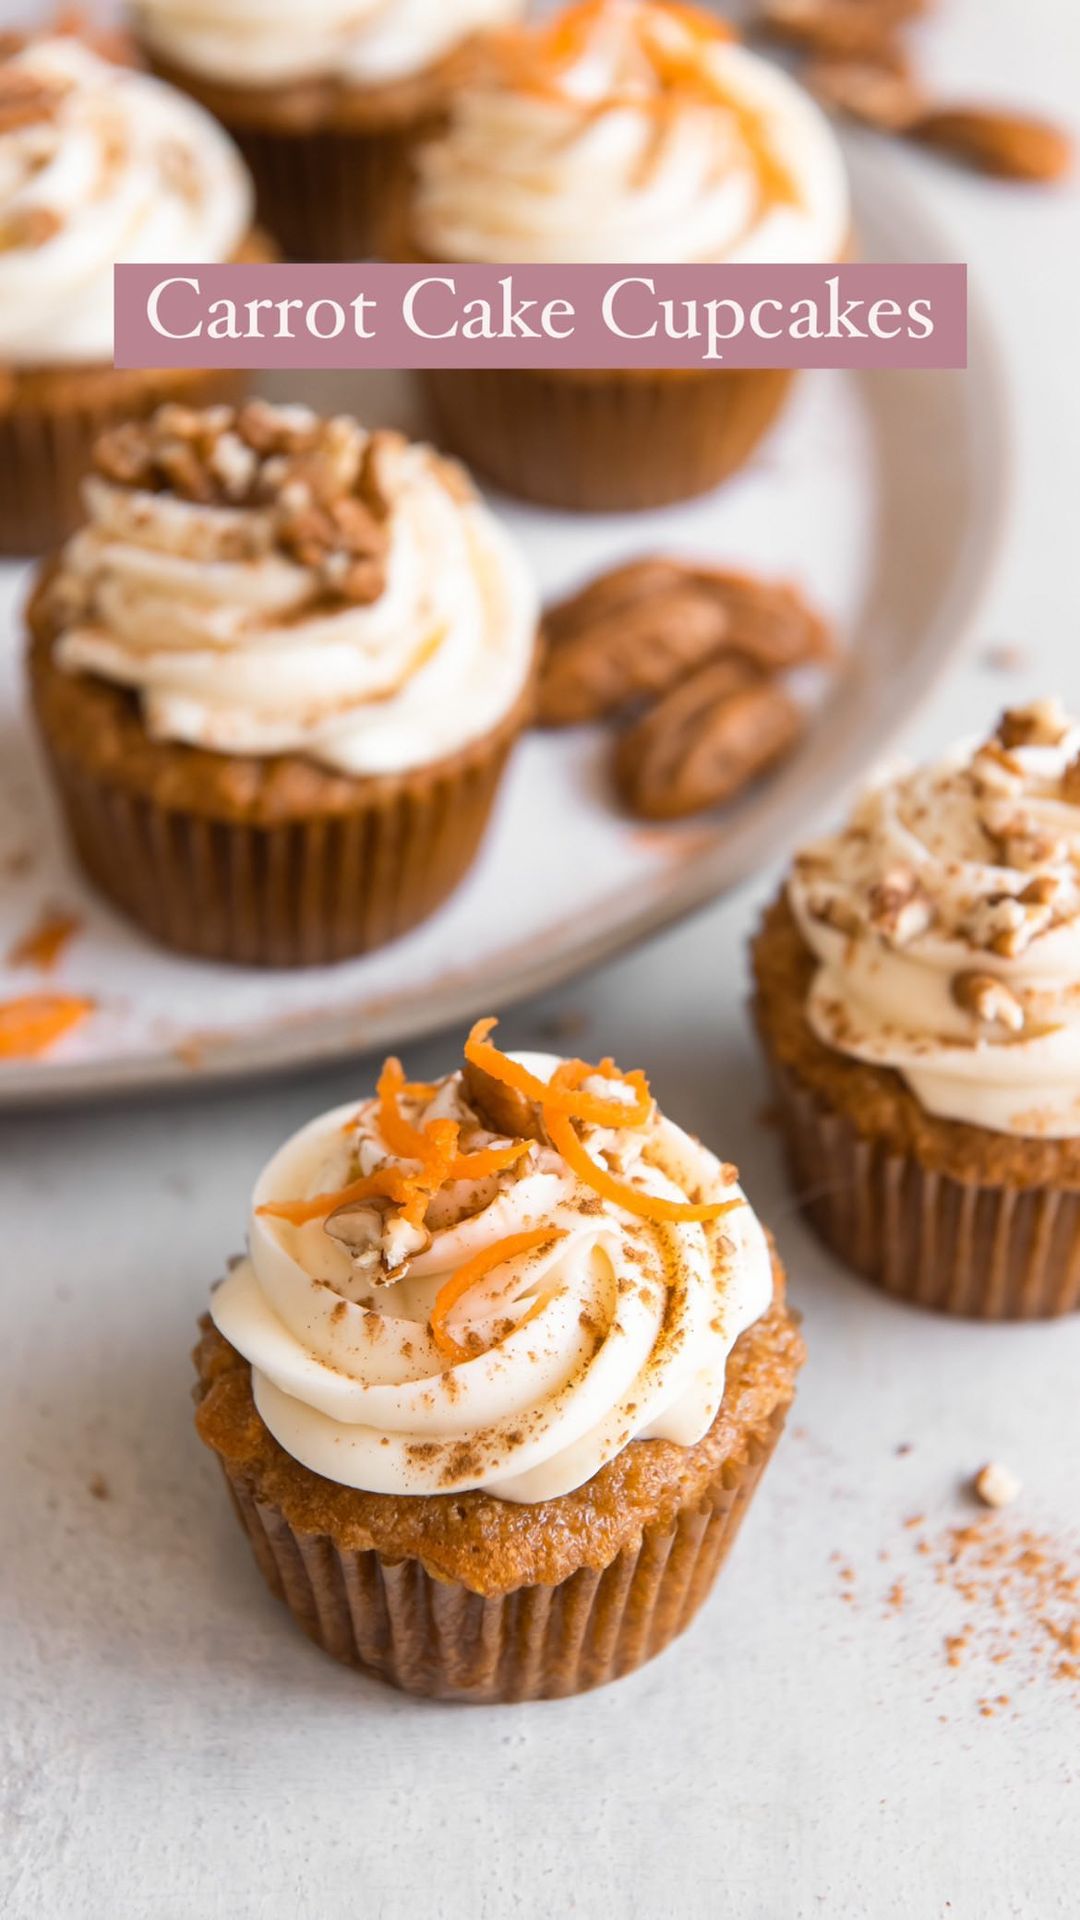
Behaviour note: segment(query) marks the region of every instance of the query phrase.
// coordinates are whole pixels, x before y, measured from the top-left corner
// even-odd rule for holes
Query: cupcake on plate
[[[836,261],[848,243],[849,211],[844,169],[833,134],[816,105],[783,71],[743,49],[715,16],[658,0],[586,0],[550,23],[489,38],[482,70],[454,96],[446,129],[418,148],[412,181],[395,198],[386,229],[390,256],[412,261],[681,263]],[[790,384],[789,371],[707,368],[675,370],[437,370],[425,375],[441,438],[508,490],[550,505],[589,509],[642,508],[680,499],[710,488],[741,465],[776,416]]]
[[[74,36],[14,37],[0,42],[0,553],[38,552],[68,531],[78,512],[78,486],[96,436],[116,419],[148,413],[168,398],[198,404],[240,394],[242,377],[202,370],[122,370],[113,368],[113,269],[116,262],[228,261],[271,257],[252,227],[252,187],[238,152],[212,119],[186,98],[146,75],[103,59]]]
[[[454,86],[466,69],[476,31],[504,23],[520,11],[524,0],[324,0],[299,8],[290,0],[132,0],[131,15],[141,46],[160,72],[196,97],[226,125],[241,147],[256,179],[260,214],[292,259],[309,261],[362,259],[372,252],[375,218],[409,141],[436,123]]]
[[[684,1629],[707,1594],[782,1427],[804,1351],[766,1235],[737,1185],[737,1174],[658,1112],[641,1073],[498,1050],[486,1019],[468,1037],[463,1068],[430,1085],[406,1082],[399,1061],[386,1061],[373,1098],[322,1116],[291,1139],[262,1172],[253,1195],[248,1252],[215,1292],[198,1352],[198,1431],[217,1454],[263,1574],[306,1632],[328,1652],[415,1694],[470,1701],[524,1700],[573,1694],[634,1670]]]
[[[892,774],[866,796],[842,831],[802,852],[759,934],[754,953],[757,1022],[773,1070],[793,1180],[807,1218],[841,1260],[895,1296],[941,1310],[990,1320],[1058,1315],[1080,1305],[1080,728],[1051,700],[1006,713],[988,741],[959,749],[940,764]]]
[[[508,753],[529,716],[537,620],[536,592],[522,558],[456,466],[391,432],[368,432],[353,419],[253,403],[198,412],[171,406],[102,438],[85,489],[86,523],[42,573],[30,604],[32,704],[74,848],[89,878],[124,913],[163,944],[210,959],[274,966],[326,963],[366,951],[415,925],[452,891],[476,853]]]

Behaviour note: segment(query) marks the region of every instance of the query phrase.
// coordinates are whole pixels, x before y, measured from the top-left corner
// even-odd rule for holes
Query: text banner
[[[123,265],[116,268],[115,360],[120,367],[311,368],[564,368],[817,367],[947,369],[966,366],[966,268],[959,264],[561,266],[401,265],[362,263],[355,265]]]

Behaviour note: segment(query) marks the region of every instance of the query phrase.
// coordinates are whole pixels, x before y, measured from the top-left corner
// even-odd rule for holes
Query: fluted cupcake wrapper
[[[93,446],[100,434],[126,420],[148,416],[159,405],[172,399],[197,408],[242,399],[249,376],[232,372],[193,370],[130,373],[92,368],[81,383],[77,371],[64,381],[62,394],[47,404],[19,396],[9,407],[0,407],[0,555],[40,554],[73,531],[80,520],[80,485],[90,466]]]
[[[742,465],[780,411],[793,375],[786,369],[722,369],[644,372],[613,370],[567,374],[538,369],[434,369],[422,374],[440,441],[509,493],[555,507],[582,510],[637,510],[666,504],[708,491]]]
[[[961,1180],[928,1167],[884,1142],[859,1134],[848,1119],[828,1109],[791,1071],[772,1062],[772,1074],[793,1185],[801,1210],[821,1239],[845,1264],[895,1298],[935,1311],[988,1321],[1050,1318],[1080,1309],[1080,1192],[1066,1189],[1008,1186]]]
[[[727,1462],[704,1498],[678,1512],[673,1527],[649,1526],[602,1571],[582,1568],[555,1586],[532,1585],[493,1597],[435,1577],[415,1558],[392,1563],[376,1551],[342,1550],[329,1535],[298,1533],[279,1509],[259,1499],[241,1471],[219,1456],[237,1513],[267,1582],[311,1639],[331,1656],[410,1693],[438,1700],[490,1704],[566,1697],[629,1674],[659,1653],[688,1626],[710,1590],[783,1428],[786,1404],[749,1435],[744,1459]]]
[[[404,166],[408,149],[420,130],[413,124],[406,129],[267,131],[237,125],[229,128],[253,175],[259,219],[278,240],[286,257],[295,261],[346,262],[366,259],[376,251],[376,231],[388,193]]]
[[[525,715],[519,709],[498,729],[452,759],[390,779],[357,780],[355,805],[346,810],[266,825],[175,809],[102,778],[46,746],[72,844],[89,878],[111,903],[148,934],[170,948],[204,958],[250,966],[285,967],[327,964],[374,949],[416,925],[452,892],[470,865],[486,827],[503,768]]]

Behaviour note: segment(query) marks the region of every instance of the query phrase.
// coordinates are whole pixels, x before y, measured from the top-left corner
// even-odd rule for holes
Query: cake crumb
[[[1011,1469],[999,1462],[989,1462],[983,1466],[974,1479],[973,1486],[976,1497],[987,1507],[998,1509],[1011,1505],[1018,1498],[1023,1484]]]

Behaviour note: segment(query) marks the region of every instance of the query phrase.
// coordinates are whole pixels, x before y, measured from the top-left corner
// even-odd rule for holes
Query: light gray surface
[[[987,1456],[1009,1461],[1026,1482],[1020,1518],[1063,1535],[1075,1521],[1080,1324],[1000,1330],[951,1325],[888,1306],[833,1269],[791,1217],[771,1138],[756,1118],[764,1094],[743,1011],[745,938],[767,882],[508,1026],[516,1041],[548,1037],[553,1010],[585,1015],[572,1043],[644,1063],[666,1108],[738,1161],[759,1208],[779,1231],[813,1351],[790,1432],[712,1602],[687,1639],[651,1668],[605,1693],[554,1707],[457,1711],[418,1706],[340,1672],[299,1638],[265,1593],[190,1424],[186,1348],[209,1281],[238,1239],[250,1179],[291,1126],[363,1085],[363,1071],[322,1072],[307,1081],[193,1102],[0,1123],[5,1319],[2,1348],[3,1784],[8,1819],[0,1865],[0,1909],[23,1920],[210,1920],[545,1916],[872,1920],[1048,1920],[1080,1911],[1076,1759],[1080,1706],[1075,1687],[990,1666],[978,1648],[954,1671],[941,1644],[965,1613],[917,1562],[903,1519],[921,1509],[932,1532],[968,1515],[958,1482]],[[1017,400],[1017,514],[978,649],[909,740],[921,752],[1049,683],[1080,702],[1076,568],[1080,403],[1075,378],[1077,196],[1013,193],[905,160],[987,287],[1008,344]],[[940,76],[969,95],[993,90],[1070,114],[1080,65],[1080,20],[1069,0],[954,0],[925,43]],[[1007,642],[1032,649],[1026,671],[990,670],[984,649]],[[894,1614],[883,1602],[894,1572],[909,1576],[909,1605]],[[409,1056],[421,1072],[447,1057],[434,1043]],[[1012,1705],[983,1719],[977,1701],[1002,1691]],[[854,1601],[842,1602],[842,1566],[854,1569]]]

